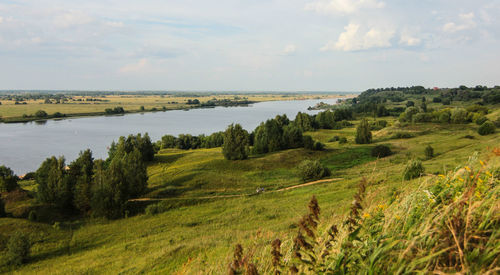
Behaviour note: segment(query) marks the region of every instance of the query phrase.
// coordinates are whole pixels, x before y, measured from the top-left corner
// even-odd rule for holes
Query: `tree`
[[[430,159],[434,157],[434,150],[432,146],[428,145],[425,149],[424,152],[427,159]]]
[[[18,183],[17,185],[18,178],[11,169],[5,166],[0,166],[0,192],[10,192],[18,188]]]
[[[294,119],[294,124],[300,129],[304,132],[310,131],[314,129],[311,117],[308,114],[300,112],[296,115],[295,121]]]
[[[88,149],[79,153],[79,157],[75,160],[69,165],[69,177],[71,182],[74,187],[73,196],[73,203],[74,207],[84,213],[88,212],[90,209],[90,205],[92,194],[92,180],[94,172],[94,160],[92,156],[92,152]]]
[[[486,135],[493,134],[495,131],[495,125],[490,121],[485,121],[478,129],[478,134],[482,135]]]
[[[72,189],[71,182],[67,175],[65,167],[65,161],[64,157],[56,158],[54,156],[45,160],[37,171],[35,181],[38,185],[38,189],[37,193],[38,199],[42,202],[55,204],[60,207],[66,207],[70,205],[73,200],[72,197]]]
[[[1,197],[1,194],[0,196],[0,218],[3,217],[5,217],[6,216],[5,205]]]
[[[260,154],[270,152],[278,151],[284,149],[283,130],[275,119],[271,119],[262,124],[255,129],[254,146],[254,152]]]
[[[40,118],[46,118],[48,115],[45,111],[41,110],[39,110],[35,112],[35,117]]]
[[[224,133],[224,142],[222,146],[222,151],[225,158],[229,160],[242,160],[248,158],[248,133],[242,128],[240,124],[230,124]]]
[[[302,132],[297,126],[293,125],[288,125],[284,127],[283,133],[283,137],[284,143],[286,148],[299,148],[303,146],[303,134]]]
[[[358,144],[367,144],[371,143],[372,139],[372,134],[370,130],[370,126],[367,120],[363,118],[358,126],[356,130],[356,134],[355,141]]]

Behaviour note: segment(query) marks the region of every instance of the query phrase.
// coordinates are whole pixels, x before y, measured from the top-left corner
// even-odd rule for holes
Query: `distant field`
[[[234,244],[239,243],[255,252],[254,257],[259,260],[259,271],[265,271],[269,266],[269,247],[269,241],[277,237],[287,241],[296,229],[295,221],[305,212],[308,199],[315,193],[322,209],[321,218],[330,222],[338,222],[349,207],[358,182],[364,176],[372,177],[376,184],[369,187],[366,202],[369,206],[388,202],[394,188],[405,194],[415,192],[420,182],[433,179],[435,175],[453,169],[477,152],[479,159],[487,160],[491,148],[499,145],[500,134],[477,136],[475,124],[457,125],[426,123],[409,125],[401,128],[392,126],[374,132],[374,145],[353,145],[354,127],[337,130],[322,130],[306,133],[327,144],[327,150],[322,152],[294,149],[253,157],[248,160],[231,162],[223,159],[219,148],[190,150],[163,150],[148,168],[150,190],[142,198],[161,198],[185,202],[164,213],[153,216],[140,215],[115,221],[105,221],[95,220],[63,223],[59,228],[46,224],[30,222],[26,220],[6,218],[0,220],[0,236],[15,229],[33,233],[33,261],[16,271],[23,274],[79,274],[112,273],[131,274],[144,273],[171,274],[226,274]],[[296,166],[302,159],[309,158],[317,158],[332,170],[332,177],[344,180],[318,184],[277,193],[267,192],[255,196],[256,187],[263,187],[268,191],[301,183],[297,176]],[[427,176],[420,179],[402,182],[401,174],[409,157],[422,158]],[[378,160],[370,156],[370,149],[377,144],[389,144],[395,153],[391,156]],[[406,131],[414,133],[415,137],[408,139],[389,139],[393,132]],[[435,149],[436,156],[428,161],[424,157],[424,148],[431,144]],[[350,141],[345,146],[328,140],[335,135],[344,136]],[[234,198],[218,198],[214,196],[230,194],[254,195]],[[291,243],[285,241],[283,249],[290,249]],[[7,205],[7,211],[20,205]],[[396,121],[392,118],[381,118],[388,120],[390,124]],[[214,199],[196,199],[213,195]],[[27,182],[23,188],[32,189],[31,185]]]
[[[143,105],[146,112],[154,108],[161,109],[164,107],[169,110],[190,107],[187,103],[188,100],[198,99],[202,104],[213,99],[221,100],[224,99],[238,100],[245,99],[252,101],[260,101],[292,100],[303,99],[326,98],[336,98],[341,96],[336,95],[314,94],[301,95],[259,94],[255,95],[249,94],[239,94],[237,95],[215,95],[183,97],[167,95],[118,95],[96,96],[74,96],[73,99],[61,104],[45,104],[43,100],[32,100],[24,101],[28,104],[17,104],[12,100],[4,100],[0,99],[0,118],[16,118],[21,117],[25,114],[32,115],[38,110],[42,110],[51,115],[57,112],[68,115],[91,115],[94,113],[102,113],[108,108],[113,108],[120,106],[124,108],[126,112],[135,112],[140,110]],[[84,101],[87,99],[97,100],[99,101]]]

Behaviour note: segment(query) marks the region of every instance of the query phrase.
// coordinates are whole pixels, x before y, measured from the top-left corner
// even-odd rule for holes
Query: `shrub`
[[[318,180],[331,174],[329,169],[321,164],[319,161],[315,160],[304,160],[299,166],[299,176],[304,182],[314,180]]]
[[[429,144],[425,149],[424,152],[427,159],[430,159],[434,157],[434,151],[433,146],[432,148]]]
[[[335,136],[328,141],[330,142],[335,142],[340,140],[340,137],[339,136]]]
[[[24,264],[29,259],[30,249],[31,245],[27,236],[20,232],[15,232],[10,238],[7,244],[7,253],[8,259],[10,264],[18,266]]]
[[[158,204],[152,204],[147,206],[145,210],[145,214],[150,215],[155,215],[163,212],[161,208],[160,204],[156,203]]]
[[[38,219],[35,211],[31,210],[28,215],[28,220],[33,221],[37,221]]]
[[[355,141],[358,144],[368,144],[372,142],[372,134],[370,130],[370,126],[367,120],[363,118],[361,122],[358,126],[356,130],[356,134]]]
[[[457,108],[452,111],[451,118],[452,123],[459,124],[466,123],[467,121],[467,112],[465,109],[461,108]]]
[[[348,141],[346,137],[341,137],[339,140],[339,144],[346,144]]]
[[[391,137],[391,139],[404,139],[413,138],[414,136],[415,135],[407,132],[396,132],[398,133],[394,133]]]
[[[40,118],[46,118],[48,115],[45,111],[41,110],[39,110],[35,113],[35,117]]]
[[[384,145],[378,145],[374,147],[373,146],[371,153],[371,154],[373,157],[382,158],[391,155],[392,153],[391,149],[388,146]]]
[[[403,173],[403,179],[408,180],[420,177],[424,172],[425,170],[420,160],[414,159],[408,162]]]
[[[324,150],[325,146],[323,143],[316,141],[314,144],[314,150],[316,151],[320,151]]]
[[[495,126],[492,122],[488,121],[486,121],[480,126],[478,130],[478,134],[483,135],[493,134],[495,131]]]

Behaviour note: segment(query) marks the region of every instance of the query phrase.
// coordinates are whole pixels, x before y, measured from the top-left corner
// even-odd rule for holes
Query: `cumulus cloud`
[[[146,67],[148,63],[147,59],[140,59],[138,62],[130,64],[128,64],[120,68],[119,71],[121,73],[134,73],[142,71]]]
[[[390,40],[393,38],[395,31],[391,28],[372,27],[367,31],[362,31],[361,25],[352,23],[344,27],[344,32],[340,34],[337,41],[331,41],[321,48],[322,51],[338,50],[345,51],[352,51],[365,50],[373,48],[383,48],[392,46]]]
[[[445,24],[444,24],[443,28],[442,28],[444,32],[451,33],[475,28],[477,24],[475,21],[475,16],[473,12],[469,13],[459,15],[459,22],[449,22]]]
[[[362,9],[366,9],[383,8],[386,3],[375,0],[321,0],[306,4],[305,9],[308,10],[327,14],[331,13],[336,14],[351,14],[356,12]]]
[[[288,55],[290,55],[296,52],[296,46],[294,44],[290,44],[288,45],[287,45],[283,51],[283,54]]]

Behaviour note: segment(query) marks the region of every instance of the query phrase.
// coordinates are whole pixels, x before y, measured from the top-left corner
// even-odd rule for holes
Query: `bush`
[[[318,180],[331,174],[329,169],[321,164],[319,161],[315,160],[305,160],[300,164],[298,168],[299,170],[299,176],[304,182],[309,181]]]
[[[414,136],[413,134],[406,132],[396,132],[398,133],[394,133],[391,137],[391,139],[404,139],[413,138]]]
[[[335,136],[328,141],[330,142],[335,142],[340,140],[340,137],[339,136]]]
[[[29,258],[30,250],[31,245],[27,236],[20,232],[15,232],[10,238],[7,244],[7,256],[10,264],[18,266],[23,264],[27,262]]]
[[[480,126],[478,130],[478,134],[483,135],[493,134],[495,131],[495,126],[492,122],[488,121],[486,121]]]
[[[388,146],[384,145],[378,145],[374,147],[373,146],[371,153],[371,154],[373,157],[382,158],[391,155],[392,153],[391,149]]]
[[[339,144],[346,144],[348,141],[346,137],[341,137],[339,140]]]
[[[158,203],[156,204],[152,204],[147,206],[145,210],[145,214],[153,216],[154,215],[164,212],[160,204]]]
[[[427,159],[430,159],[434,157],[434,151],[433,146],[432,148],[429,144],[425,149],[424,152]]]
[[[46,118],[48,115],[45,111],[41,110],[39,110],[35,113],[35,117],[40,118]]]
[[[408,162],[403,173],[403,179],[408,180],[420,177],[424,172],[425,170],[420,160],[414,159]]]
[[[314,150],[317,151],[323,151],[325,147],[326,146],[322,143],[317,141],[314,144]]]

